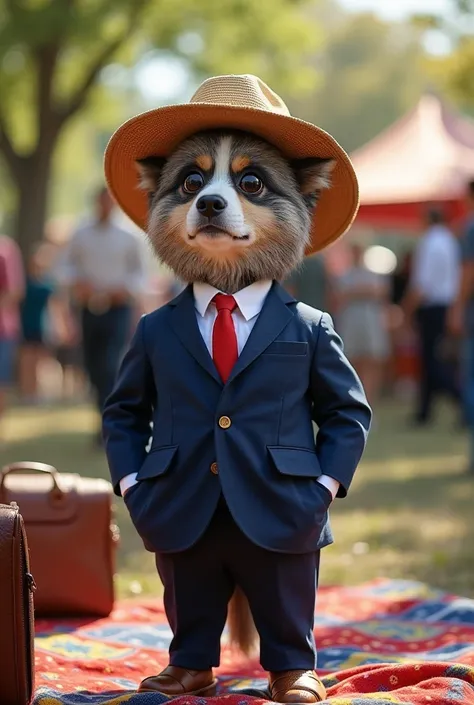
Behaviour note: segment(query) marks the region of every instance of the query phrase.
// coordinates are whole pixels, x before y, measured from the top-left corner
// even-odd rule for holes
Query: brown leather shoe
[[[157,675],[149,677],[143,680],[138,688],[138,692],[159,692],[167,696],[175,697],[185,695],[191,695],[211,697],[216,694],[217,679],[214,678],[212,669],[204,670],[190,670],[175,666],[170,665]]]
[[[314,671],[290,670],[291,671],[273,672],[269,673],[269,688],[271,697],[274,702],[288,704],[309,704],[321,702],[326,698],[326,689]]]

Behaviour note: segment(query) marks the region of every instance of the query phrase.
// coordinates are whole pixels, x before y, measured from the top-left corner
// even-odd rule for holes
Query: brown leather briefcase
[[[16,504],[9,506],[0,504],[0,677],[0,705],[28,705],[32,699],[34,684],[34,635],[33,594],[35,583],[30,572],[27,539],[22,517]]]
[[[87,616],[102,617],[110,615],[114,604],[114,588],[115,550],[119,539],[118,529],[113,522],[112,498],[113,492],[111,484],[103,479],[90,479],[74,474],[59,473],[54,467],[41,463],[23,462],[6,466],[0,474],[0,502],[8,503],[14,501],[18,504],[28,533],[32,570],[36,582],[35,605],[36,616]]]

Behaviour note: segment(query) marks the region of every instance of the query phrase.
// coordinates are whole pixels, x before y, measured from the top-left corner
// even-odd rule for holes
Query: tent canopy
[[[446,202],[448,215],[455,217],[459,215],[468,179],[474,178],[474,122],[453,111],[436,95],[429,93],[422,96],[415,108],[367,144],[350,155],[360,182],[361,207],[359,220],[376,225],[414,225],[420,222],[420,210],[430,203]]]

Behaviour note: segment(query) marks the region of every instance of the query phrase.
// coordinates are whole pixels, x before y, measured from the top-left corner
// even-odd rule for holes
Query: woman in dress
[[[345,352],[361,378],[368,399],[373,405],[378,399],[386,365],[390,354],[390,346],[387,325],[387,316],[389,297],[389,286],[385,278],[369,270],[364,264],[364,249],[355,243],[351,248],[352,252],[352,265],[340,278],[338,284],[338,328],[344,342]]]

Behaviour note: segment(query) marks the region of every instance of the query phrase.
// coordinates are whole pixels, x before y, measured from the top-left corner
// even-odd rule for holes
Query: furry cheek
[[[164,201],[151,214],[149,226],[149,235],[152,242],[155,246],[162,240],[172,237],[176,240],[179,239],[187,240],[186,219],[191,204],[187,203],[176,205],[171,202],[168,206]]]
[[[269,207],[252,202],[245,198],[239,196],[245,222],[250,232],[252,240],[257,241],[262,240],[269,237],[270,233],[278,229],[278,224],[274,213]]]
[[[186,221],[189,213],[190,207],[190,203],[186,203],[176,207],[169,215],[169,230],[180,234],[185,239],[187,234],[186,229]]]
[[[200,219],[199,214],[197,210],[196,205],[199,196],[192,201],[187,211],[183,226],[186,231],[189,240],[189,235],[195,235],[196,232],[199,226]]]

